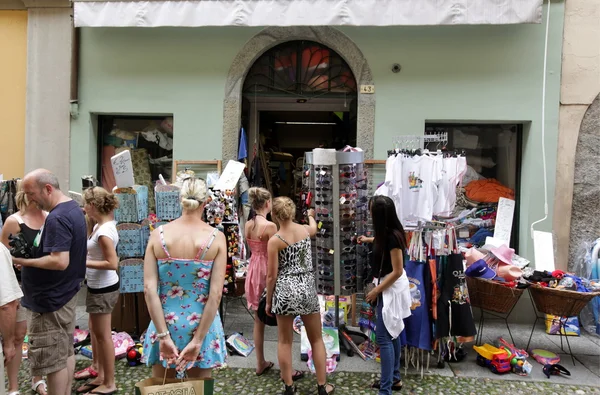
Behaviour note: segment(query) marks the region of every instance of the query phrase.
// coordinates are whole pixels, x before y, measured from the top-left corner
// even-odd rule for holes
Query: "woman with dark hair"
[[[368,238],[363,236],[359,237],[359,242],[374,242],[374,255],[371,267],[371,276],[376,287],[366,295],[366,300],[371,303],[377,302],[376,340],[380,348],[381,368],[381,381],[373,384],[373,388],[379,389],[379,395],[390,395],[394,391],[402,390],[402,383],[400,373],[401,345],[399,336],[404,328],[403,319],[410,316],[410,295],[408,279],[404,271],[403,264],[404,251],[407,247],[405,232],[397,216],[393,201],[387,196],[374,196],[369,203],[374,229],[374,238]]]

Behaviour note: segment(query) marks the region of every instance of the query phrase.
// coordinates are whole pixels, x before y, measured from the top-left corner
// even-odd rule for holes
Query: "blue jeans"
[[[377,306],[376,335],[376,340],[380,349],[381,371],[381,375],[379,395],[391,395],[393,383],[401,380],[400,370],[401,350],[401,343],[400,336],[393,340],[386,328],[382,318],[383,297],[379,295]]]

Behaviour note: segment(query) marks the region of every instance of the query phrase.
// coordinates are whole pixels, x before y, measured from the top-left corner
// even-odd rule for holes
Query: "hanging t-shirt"
[[[467,167],[466,158],[461,156],[458,157],[440,158],[439,162],[439,166],[441,170],[441,175],[440,180],[438,183],[438,195],[434,207],[434,215],[446,216],[451,214],[455,208],[457,196],[456,195],[456,187],[462,182],[462,178],[466,171]]]
[[[426,221],[432,220],[434,204],[437,198],[438,191],[437,185],[440,180],[441,174],[438,161],[432,157],[426,156],[415,156],[413,157],[405,158],[402,165],[402,192],[401,196],[402,210],[402,220],[403,224],[416,224],[419,220]]]
[[[450,158],[440,158],[438,160],[439,166],[441,169],[440,180],[438,183],[438,194],[433,211],[435,215],[448,215],[453,211],[456,200],[456,187],[455,182],[457,170],[457,158],[450,157]]]

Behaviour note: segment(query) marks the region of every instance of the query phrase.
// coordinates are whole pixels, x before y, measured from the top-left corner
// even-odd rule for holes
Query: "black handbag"
[[[373,282],[369,282],[364,288],[364,292],[365,298],[376,286]],[[384,254],[382,254],[382,258],[380,264],[380,268],[378,277],[378,281],[377,285],[379,285],[381,281],[381,277],[382,269],[384,258]],[[374,309],[377,305],[377,300],[374,302],[370,302],[370,304]]]
[[[258,308],[256,313],[261,322],[268,326],[277,326],[277,321],[275,316],[270,316],[266,314],[266,291],[264,291],[259,301]]]

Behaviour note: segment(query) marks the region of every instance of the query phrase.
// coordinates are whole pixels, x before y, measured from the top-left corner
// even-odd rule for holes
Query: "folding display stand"
[[[362,268],[359,264],[357,248],[363,248],[356,243],[357,236],[365,233],[368,195],[366,172],[363,152],[320,152],[316,150],[305,155],[305,163],[311,166],[314,191],[318,227],[316,241],[315,266],[317,293],[329,296],[334,295],[334,320],[338,333],[340,348],[344,348],[350,357],[358,350],[346,339],[363,335],[347,330],[345,325],[340,325],[339,295],[349,296],[358,292],[358,284],[362,284]],[[340,218],[347,223],[344,229],[351,229],[342,231]],[[365,221],[355,220],[363,214]]]

